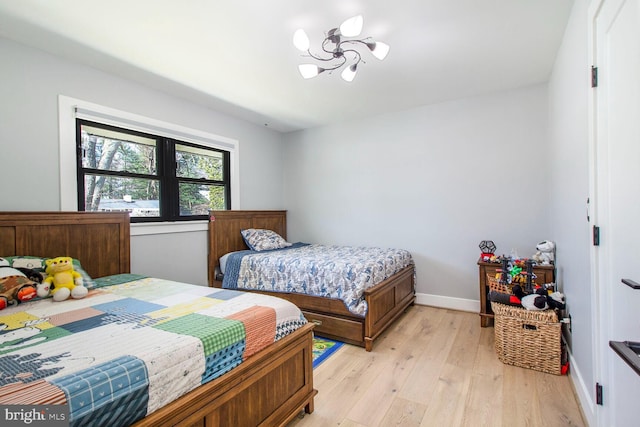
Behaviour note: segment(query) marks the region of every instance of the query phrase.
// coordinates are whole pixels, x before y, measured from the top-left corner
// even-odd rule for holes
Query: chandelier
[[[378,60],[383,60],[389,52],[389,46],[384,43],[375,41],[370,37],[357,39],[362,30],[363,22],[363,15],[358,15],[344,21],[339,27],[329,30],[321,44],[322,50],[322,55],[312,53],[308,36],[303,29],[298,29],[294,34],[293,43],[296,48],[306,53],[306,56],[323,63],[323,67],[310,63],[300,64],[298,68],[304,79],[312,78],[323,72],[336,70],[344,66],[341,76],[345,81],[351,82],[355,77],[360,62],[365,63],[356,47],[365,46]]]

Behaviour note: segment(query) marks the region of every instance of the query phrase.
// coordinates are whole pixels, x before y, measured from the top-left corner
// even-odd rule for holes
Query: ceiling
[[[279,131],[286,132],[456,99],[547,82],[574,0],[288,0],[180,0],[0,0],[0,35],[108,72]],[[363,35],[390,44],[391,50],[382,63],[364,51],[365,64],[359,67],[355,81],[348,83],[342,80],[338,72],[324,73],[313,79],[303,80],[297,69],[298,63],[307,62],[293,46],[292,37],[295,29],[304,28],[311,40],[312,50],[318,50],[325,33],[357,13],[364,16]]]

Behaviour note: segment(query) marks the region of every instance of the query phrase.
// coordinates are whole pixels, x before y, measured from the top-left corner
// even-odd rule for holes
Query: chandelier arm
[[[340,64],[336,65],[331,68],[326,68],[323,70],[328,71],[332,71],[337,69],[343,66],[347,61],[346,57],[342,56],[344,57],[341,57],[342,61]]]
[[[333,43],[328,36],[323,41],[321,45],[323,51],[333,56],[335,50],[340,48],[340,42],[334,44],[336,44],[336,45],[334,49],[330,50],[327,49],[326,46],[328,43]]]
[[[361,44],[369,48],[369,43],[371,43],[371,39],[372,38],[368,37],[364,39],[363,39],[343,40],[341,43],[348,43],[357,44]]]
[[[333,56],[329,58],[325,58],[318,56],[314,54],[309,50],[310,51],[307,51],[308,56],[309,56],[314,59],[320,61],[330,61],[336,58],[333,57]]]
[[[346,63],[346,54],[347,52],[351,52],[354,53],[357,58],[356,64],[358,64],[360,62],[364,62],[362,59],[360,52],[354,49],[344,49],[343,52],[345,54],[343,57],[345,60]]]

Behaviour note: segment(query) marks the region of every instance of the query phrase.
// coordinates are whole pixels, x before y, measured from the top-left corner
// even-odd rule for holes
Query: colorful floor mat
[[[321,337],[314,337],[313,342],[313,368],[316,368],[318,366],[332,354],[340,348],[344,343]]]

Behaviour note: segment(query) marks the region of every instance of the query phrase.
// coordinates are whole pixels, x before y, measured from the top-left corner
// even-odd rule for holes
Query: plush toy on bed
[[[83,279],[80,273],[75,271],[73,266],[72,257],[58,257],[45,260],[47,277],[43,280],[43,285],[49,284],[50,288],[50,292],[54,301],[64,301],[70,297],[76,299],[84,298],[88,294],[88,289],[83,286]],[[41,291],[44,292],[44,287]]]
[[[8,262],[4,258],[0,258],[0,309],[3,309],[10,305],[31,300],[36,296],[38,283],[28,277],[24,273],[17,269],[10,267]]]

